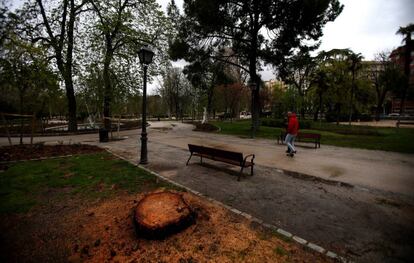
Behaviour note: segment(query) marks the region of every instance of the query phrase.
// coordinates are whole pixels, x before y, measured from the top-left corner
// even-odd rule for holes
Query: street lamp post
[[[147,143],[146,120],[146,94],[147,70],[148,66],[152,61],[152,60],[154,53],[151,49],[146,46],[144,46],[139,50],[138,54],[140,62],[143,66],[144,73],[143,92],[143,101],[142,106],[143,104],[142,113],[142,119],[141,146],[141,155],[140,164],[146,164],[148,163],[147,152]]]

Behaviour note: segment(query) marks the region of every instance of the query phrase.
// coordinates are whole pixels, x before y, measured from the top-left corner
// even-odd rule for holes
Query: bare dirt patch
[[[188,193],[182,193],[184,199],[197,213],[196,223],[179,233],[162,240],[148,240],[136,235],[132,220],[132,212],[143,194],[133,195],[123,194],[114,199],[95,202],[85,202],[81,200],[68,200],[31,210],[27,215],[7,215],[0,219],[0,232],[7,242],[1,246],[1,254],[7,262],[156,262],[314,262],[332,262],[326,257],[308,250],[289,240],[283,240],[273,233],[263,229],[240,216],[234,214],[223,208]]]
[[[35,144],[33,145],[24,145],[6,146],[0,147],[0,162],[14,161],[23,160],[36,159],[44,157],[52,157],[69,155],[78,154],[87,154],[100,152],[105,151],[97,146],[79,144],[65,145],[53,145]]]

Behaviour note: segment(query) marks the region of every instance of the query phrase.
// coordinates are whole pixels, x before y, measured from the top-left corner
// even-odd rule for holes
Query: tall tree
[[[300,107],[300,114],[301,118],[305,117],[305,94],[309,87],[311,83],[311,76],[316,66],[315,59],[311,57],[308,50],[305,49],[298,52],[294,55],[286,59],[279,68],[278,71],[280,78],[288,84],[293,85],[297,89],[300,99],[299,103]]]
[[[4,33],[1,47],[0,58],[0,93],[5,95],[0,98],[0,103],[6,105],[7,112],[14,109],[21,115],[26,114],[41,113],[47,102],[47,94],[53,94],[58,87],[58,81],[57,77],[50,68],[45,49],[37,47],[20,36],[18,30],[13,26],[20,22],[21,17],[13,13],[9,13],[8,30]],[[23,119],[21,119],[21,130],[20,143],[23,144]]]
[[[347,57],[350,73],[351,71],[352,79],[349,108],[349,125],[351,125],[352,118],[353,104],[354,93],[356,89],[356,80],[355,80],[357,73],[361,68],[362,66],[361,62],[363,58],[363,56],[359,53],[355,53],[351,51],[350,52]]]
[[[314,71],[311,77],[311,88],[314,88],[315,93],[316,93],[318,104],[315,111],[314,112],[314,121],[317,121],[319,113],[323,114],[324,110],[323,111],[324,107],[323,98],[326,92],[328,91],[329,87],[329,74],[327,70],[323,64],[321,63],[318,68]]]
[[[56,64],[61,76],[64,80],[68,105],[69,122],[68,127],[69,131],[77,131],[77,116],[76,112],[77,108],[73,80],[73,56],[75,36],[75,24],[80,13],[83,12],[83,8],[87,2],[87,0],[78,1],[72,0],[64,0],[61,2],[54,2],[58,5],[48,5],[48,7],[53,6],[57,7],[45,8],[43,0],[36,0],[37,6],[37,12],[42,16],[42,21],[40,30],[45,33],[34,39],[35,41],[40,40],[44,43],[46,47],[51,47]]]
[[[207,99],[207,109],[208,117],[210,117],[212,113],[213,109],[213,101],[215,89],[216,86],[229,84],[234,82],[237,80],[228,72],[226,72],[226,65],[219,61],[214,62],[212,59],[207,58],[202,61],[196,61],[190,64],[185,67],[184,72],[192,84],[194,88],[198,89]]]
[[[103,70],[102,68],[104,91],[104,103],[103,111],[105,128],[109,130],[111,125],[110,119],[114,85],[113,80],[115,77],[115,71],[112,65],[115,58],[120,58],[125,59],[130,66],[133,66],[132,60],[136,63],[137,51],[143,44],[150,44],[154,46],[159,46],[158,44],[164,35],[162,28],[166,23],[164,15],[159,9],[159,5],[153,0],[143,0],[139,1],[125,0],[113,0],[105,1],[89,0],[98,18],[96,26],[99,38],[103,41]]]
[[[323,68],[327,78],[328,82],[325,87],[329,87],[327,94],[329,98],[328,110],[329,116],[333,113],[335,117],[337,125],[339,125],[339,123],[343,109],[348,97],[348,93],[351,88],[350,85],[351,81],[349,71],[348,57],[351,52],[349,49],[334,49],[327,51],[323,51],[318,54],[318,60],[320,60],[319,68]]]
[[[181,69],[179,68],[169,68],[166,73],[163,77],[163,86],[158,90],[168,108],[168,114],[171,119],[173,114],[177,120],[181,117],[185,107],[191,94],[191,90],[189,81],[185,77]]]
[[[375,56],[375,60],[373,65],[367,65],[372,68],[369,70],[370,78],[371,82],[375,89],[376,95],[376,103],[375,118],[378,122],[380,119],[380,115],[383,109],[383,105],[388,93],[393,90],[397,92],[401,90],[401,86],[404,86],[403,80],[404,76],[402,71],[398,65],[391,61],[389,56],[389,52],[381,52]]]
[[[303,45],[303,40],[318,40],[322,35],[322,28],[326,23],[335,19],[342,10],[342,5],[336,0],[317,0],[313,1],[291,0],[274,1],[268,0],[250,0],[246,1],[238,0],[213,0],[209,1],[197,0],[184,0],[184,7],[185,13],[178,37],[172,46],[173,59],[182,58],[188,61],[195,61],[200,55],[213,58],[236,66],[247,72],[256,88],[252,89],[253,102],[252,117],[252,136],[254,136],[259,123],[260,100],[259,96],[261,80],[258,72],[260,68],[261,61],[265,60],[270,63],[277,65],[297,47]],[[229,54],[219,54],[220,47],[230,47],[233,52]],[[267,33],[268,37],[264,37],[263,33]]]
[[[395,33],[402,35],[404,38],[405,43],[404,50],[404,73],[406,77],[406,81],[402,94],[400,108],[400,116],[404,113],[404,109],[406,96],[410,85],[410,67],[412,54],[413,50],[412,51],[413,44],[412,35],[414,31],[414,24],[410,24],[404,27],[400,27],[398,31]]]

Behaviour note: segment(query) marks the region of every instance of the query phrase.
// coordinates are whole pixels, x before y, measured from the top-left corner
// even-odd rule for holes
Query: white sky
[[[339,0],[345,6],[342,12],[335,21],[327,24],[323,30],[324,35],[321,39],[322,43],[318,51],[336,48],[349,48],[355,52],[360,53],[364,56],[365,60],[372,60],[377,52],[391,50],[401,45],[402,37],[395,34],[399,27],[408,25],[410,23],[414,23],[414,0]],[[264,80],[269,80],[275,77],[272,71],[267,69],[261,73]],[[170,0],[157,0],[165,10]],[[174,0],[179,7],[182,7],[183,0]],[[177,63],[178,66],[183,63]]]
[[[349,48],[357,53],[361,53],[367,61],[374,58],[375,54],[381,51],[391,50],[401,45],[402,37],[395,34],[400,26],[405,26],[410,23],[414,23],[414,0],[339,0],[344,6],[344,10],[335,21],[327,24],[323,30],[324,36],[320,39],[323,41],[319,50],[329,50],[335,48]],[[274,78],[274,74],[268,69],[261,73],[264,80],[268,80]],[[156,0],[161,5],[163,10],[166,11],[166,7],[170,0]],[[19,6],[23,0],[10,0],[15,6]],[[177,6],[182,7],[183,0],[175,0]],[[183,65],[183,63],[173,63],[178,66]]]

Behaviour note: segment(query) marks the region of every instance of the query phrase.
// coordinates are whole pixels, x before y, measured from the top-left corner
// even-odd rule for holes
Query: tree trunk
[[[258,37],[258,33],[260,28],[258,23],[259,17],[258,5],[258,1],[253,1],[253,17],[254,21],[250,32],[251,42],[251,47],[249,55],[249,69],[250,81],[256,86],[251,90],[252,98],[252,124],[251,137],[254,138],[258,129],[259,124],[260,102],[260,79],[257,74],[257,69],[256,65],[257,61]]]
[[[376,109],[376,113],[375,120],[378,121],[380,120],[380,115],[382,111],[382,106],[384,102],[386,94],[386,91],[384,91],[380,94],[376,94],[380,97],[378,97],[378,101]]]
[[[24,92],[25,88],[21,88],[23,89],[20,89],[20,105],[19,105],[20,107],[19,112],[20,110],[20,115],[23,115],[23,110],[24,96]],[[22,116],[20,118],[20,143],[22,146],[23,142],[24,124],[24,120]]]
[[[76,105],[76,101],[74,93],[72,74],[73,60],[73,55],[74,33],[74,25],[76,17],[74,0],[70,0],[70,13],[67,33],[68,37],[67,50],[66,54],[67,58],[66,59],[65,72],[66,77],[65,79],[66,93],[68,101],[68,109],[69,117],[68,130],[72,132],[77,131],[77,123],[76,112],[77,110]]]
[[[339,103],[338,105],[337,103],[336,108],[337,111],[336,114],[337,112],[336,117],[336,125],[339,125],[340,111],[341,108]]]
[[[355,84],[355,73],[353,70],[352,75],[352,79],[351,94],[349,110],[349,125],[351,125],[352,119],[353,103],[354,92]]]
[[[77,127],[76,106],[76,99],[74,93],[72,78],[73,77],[69,77],[65,79],[65,82],[66,94],[68,102],[68,131],[72,132],[76,132],[77,131]]]
[[[68,130],[72,132],[77,131],[76,108],[76,101],[73,88],[72,69],[73,44],[74,38],[74,25],[76,18],[76,13],[74,0],[70,0],[69,21],[67,27],[62,25],[61,37],[59,39],[53,32],[50,26],[43,4],[42,0],[36,0],[37,3],[40,9],[41,15],[43,19],[43,23],[46,27],[46,31],[49,36],[50,41],[49,42],[53,47],[56,58],[56,63],[60,73],[65,83],[66,94],[68,102],[68,112],[69,116],[68,125]],[[62,20],[60,23],[63,25],[66,23],[68,0],[64,1],[64,11],[62,15]],[[67,47],[66,54],[63,53],[64,39],[64,33],[67,33]],[[66,55],[66,62],[64,62],[63,56]]]
[[[207,95],[207,114],[208,120],[211,115],[212,111],[212,106],[214,91],[214,86],[213,86],[209,88]]]
[[[375,120],[378,121],[380,120],[380,116],[382,108],[380,104],[378,104],[376,108],[375,116]]]
[[[318,119],[319,112],[320,108],[318,107],[314,113],[313,121],[315,121],[315,123]]]
[[[305,119],[305,113],[304,98],[305,96],[303,92],[302,93],[302,88],[299,88],[299,92],[298,92],[300,99],[300,107],[299,112],[300,110],[300,116],[302,120]],[[301,85],[303,85],[302,83]]]
[[[104,126],[107,131],[110,131],[111,127],[111,120],[109,119],[111,114],[111,110],[110,107],[111,105],[112,91],[110,73],[110,65],[112,57],[111,51],[107,49],[105,56],[105,59],[103,72],[104,86],[104,107],[103,111],[104,117]]]

